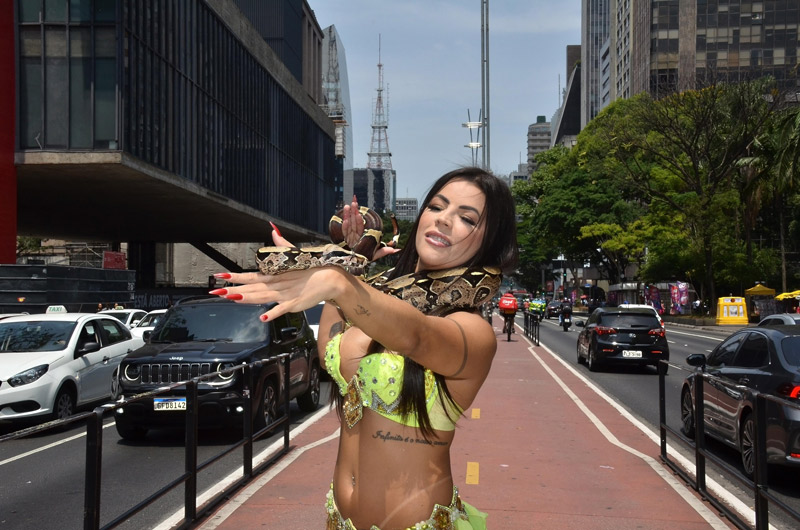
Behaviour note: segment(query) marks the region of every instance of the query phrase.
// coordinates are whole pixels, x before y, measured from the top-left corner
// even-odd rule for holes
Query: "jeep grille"
[[[170,384],[185,381],[201,375],[205,375],[212,372],[211,363],[173,363],[171,364],[146,364],[140,365],[141,373],[141,378],[140,380],[142,384]]]

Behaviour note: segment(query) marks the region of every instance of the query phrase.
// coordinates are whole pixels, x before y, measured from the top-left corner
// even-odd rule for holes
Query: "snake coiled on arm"
[[[473,309],[491,299],[500,287],[502,277],[500,269],[495,267],[468,267],[464,266],[446,270],[426,271],[406,275],[388,280],[388,273],[363,280],[372,286],[407,302],[426,314],[437,314],[443,311],[462,308]],[[383,245],[393,246],[397,244],[398,224],[392,215],[394,234],[393,241],[387,244],[381,242],[383,223],[381,217],[371,209],[362,206],[358,209],[364,221],[364,230],[358,242],[352,249],[348,248],[342,228],[342,211],[337,212],[328,223],[332,244],[302,248],[273,246],[260,248],[256,254],[256,262],[261,273],[267,275],[275,275],[294,270],[303,270],[316,267],[337,266],[355,275],[363,276],[375,252]]]

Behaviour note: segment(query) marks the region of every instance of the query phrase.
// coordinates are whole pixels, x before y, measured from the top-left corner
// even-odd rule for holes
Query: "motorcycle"
[[[566,314],[568,315],[563,315],[562,319],[562,323],[563,331],[567,332],[568,330],[569,332],[569,327],[571,327],[572,323],[571,315]]]

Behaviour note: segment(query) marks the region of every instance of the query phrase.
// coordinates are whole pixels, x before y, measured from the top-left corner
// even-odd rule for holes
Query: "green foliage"
[[[25,236],[18,236],[16,242],[16,253],[17,257],[21,257],[38,254],[42,248],[42,238],[37,238]]]
[[[580,132],[575,148],[556,147],[536,156],[539,165],[530,182],[516,182],[512,189],[522,221],[519,228],[523,275],[538,286],[543,266],[548,267],[560,253],[572,263],[592,262],[611,283],[619,282],[628,264],[638,264],[638,280],[649,282],[687,280],[711,299],[719,292],[740,292],[758,280],[773,278],[780,272],[784,241],[797,250],[800,228],[800,203],[796,178],[800,154],[800,106],[778,112],[779,95],[774,91],[774,81],[768,78],[745,83],[715,85],[654,100],[645,94],[610,104]],[[800,266],[784,263],[790,277],[800,276]]]

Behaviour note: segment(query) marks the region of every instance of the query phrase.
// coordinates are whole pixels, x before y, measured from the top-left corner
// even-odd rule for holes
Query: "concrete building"
[[[609,0],[582,0],[581,33],[581,129],[598,114],[602,106],[602,89],[601,85],[602,65],[602,51],[609,34]]]
[[[396,198],[395,214],[397,219],[414,222],[416,220],[418,213],[418,202],[417,198]]]
[[[527,164],[519,164],[517,170],[510,173],[508,177],[508,181],[509,185],[513,185],[514,182],[521,181],[526,181],[530,179],[530,174],[527,169]]]
[[[548,150],[551,146],[551,140],[552,134],[550,122],[546,121],[546,117],[539,115],[537,119],[536,123],[529,125],[527,136],[527,174],[529,175],[535,171],[536,165],[534,158],[536,154]]]
[[[352,121],[352,108],[350,102],[350,95],[345,48],[335,26],[331,25],[323,30],[324,39],[322,50],[322,91],[323,95],[322,108],[335,123],[336,145],[336,155],[342,165],[342,176],[335,184],[335,191],[337,195],[337,209],[352,197],[353,142]],[[345,194],[344,180],[348,180],[350,187],[349,195]]]
[[[673,92],[699,88],[720,81],[734,82],[772,75],[783,89],[795,89],[798,85],[796,73],[798,62],[798,29],[800,25],[800,9],[797,2],[733,0],[710,0],[703,2],[692,0],[612,0],[611,28],[615,91],[611,99],[624,98],[646,91],[657,98]]]
[[[395,196],[395,188],[396,178],[393,169],[354,168],[352,172],[353,176],[352,193],[346,197],[356,195],[359,205],[368,207],[380,213],[388,211],[396,211]]]
[[[279,225],[285,237],[300,245],[326,240],[328,219],[336,203],[335,183],[343,171],[335,155],[335,125],[322,109],[321,56],[322,32],[306,0],[143,2],[85,1],[1,3],[2,71],[15,73],[0,81],[0,104],[10,118],[0,129],[0,192],[3,215],[16,222],[0,223],[0,247],[7,249],[17,234],[72,241],[108,241],[118,248],[127,241],[128,267],[137,271],[137,288],[176,284],[181,274],[205,285],[209,270],[253,268],[254,248],[269,242],[269,220]],[[173,244],[190,243],[199,259],[180,255]],[[4,250],[0,259],[11,263],[14,257]],[[225,248],[226,244],[239,244],[236,250]]]

